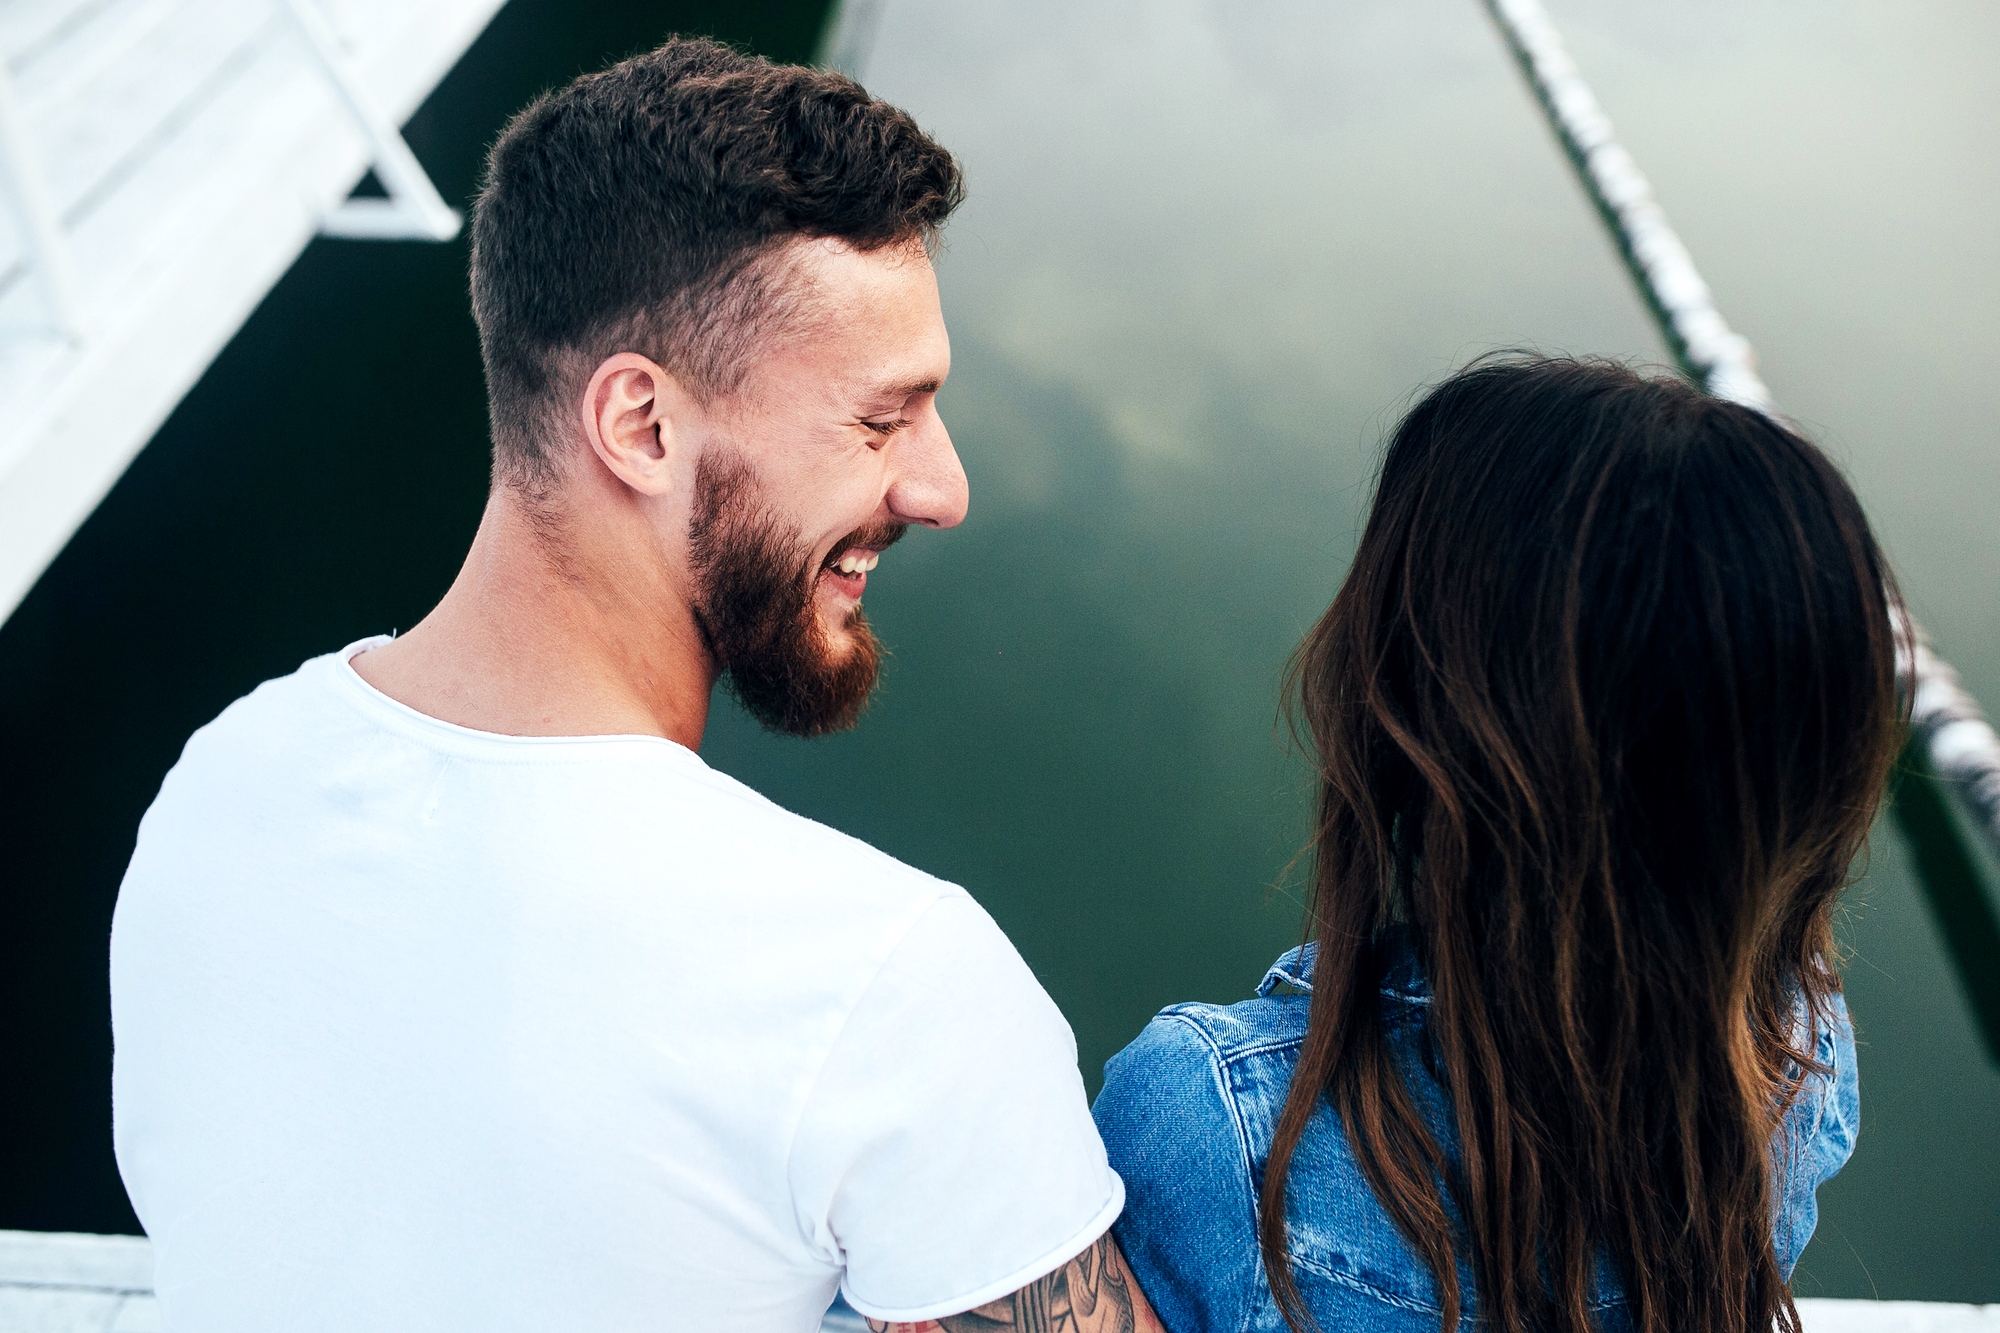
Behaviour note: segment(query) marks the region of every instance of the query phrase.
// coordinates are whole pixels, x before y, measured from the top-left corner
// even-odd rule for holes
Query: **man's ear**
[[[636,353],[618,353],[601,362],[588,382],[580,405],[585,436],[599,460],[624,484],[644,496],[662,496],[672,490],[676,447],[685,443],[676,439],[676,428],[684,419],[688,398],[678,382],[658,364]]]

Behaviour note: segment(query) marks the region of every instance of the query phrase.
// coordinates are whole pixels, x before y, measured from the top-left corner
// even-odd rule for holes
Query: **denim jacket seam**
[[[1218,1066],[1226,1069],[1258,1057],[1295,1050],[1303,1045],[1303,1037],[1295,1037],[1265,1041],[1239,1047],[1232,1046],[1226,1053],[1217,1045],[1211,1042],[1211,1049],[1215,1051]]]
[[[1296,1253],[1292,1256],[1294,1264],[1311,1269],[1328,1280],[1380,1300],[1394,1307],[1430,1316],[1442,1316],[1441,1308],[1422,1299],[1380,1288],[1353,1275]],[[1611,1309],[1627,1304],[1622,1297],[1588,1300],[1586,1308],[1595,1311]],[[1470,1322],[1480,1323],[1474,1316]]]
[[[1245,1180],[1248,1185],[1250,1235],[1254,1238],[1258,1233],[1258,1227],[1254,1164],[1249,1145],[1249,1137],[1239,1104],[1228,1076],[1229,1067],[1235,1061],[1224,1055],[1213,1035],[1189,1013],[1171,1010],[1165,1017],[1171,1017],[1191,1029],[1211,1054],[1210,1068],[1219,1094],[1228,1113],[1245,1173]],[[1250,1333],[1255,1305],[1253,1292],[1239,1292],[1242,1318],[1238,1333]],[[1252,1271],[1257,1276],[1262,1276],[1261,1255]]]
[[[1821,1043],[1828,1047],[1827,1068],[1823,1074],[1808,1074],[1799,1086],[1798,1097],[1803,1098],[1817,1093],[1812,1110],[1811,1124],[1800,1129],[1796,1141],[1796,1158],[1788,1163],[1789,1170],[1798,1170],[1805,1161],[1812,1156],[1825,1128],[1829,1111],[1839,1116],[1839,1109],[1833,1105],[1838,1094],[1841,1057],[1840,1044],[1834,1031],[1829,1030],[1815,1038],[1815,1056]]]
[[[1353,1275],[1306,1256],[1294,1253],[1291,1257],[1295,1265],[1310,1269],[1332,1282],[1352,1289],[1397,1308],[1431,1316],[1441,1316],[1442,1310],[1437,1306],[1409,1296],[1378,1287]]]
[[[1807,1146],[1817,1143],[1822,1134],[1829,1110],[1839,1113],[1834,1104],[1838,1099],[1841,1068],[1841,1045],[1836,1032],[1830,1030],[1827,1034],[1828,1055],[1826,1072],[1815,1080],[1822,1085],[1811,1128],[1806,1137]]]
[[[1303,1035],[1275,1038],[1252,1039],[1244,1044],[1224,1043],[1200,1021],[1198,1014],[1210,1005],[1173,1005],[1161,1012],[1160,1017],[1178,1020],[1197,1032],[1212,1053],[1218,1066],[1227,1067],[1255,1057],[1297,1048],[1303,1045]]]

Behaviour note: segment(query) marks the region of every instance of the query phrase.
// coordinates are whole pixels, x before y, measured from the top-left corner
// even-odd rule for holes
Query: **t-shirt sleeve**
[[[1195,1023],[1170,1011],[1154,1019],[1133,1042],[1109,1061],[1094,1112],[1112,1164],[1128,1188],[1127,1206],[1115,1233],[1135,1276],[1166,1329],[1248,1328],[1249,1300],[1261,1277],[1256,1221],[1256,1199],[1245,1145],[1225,1095],[1215,1050]]]
[[[842,1292],[854,1309],[871,1318],[911,1322],[969,1310],[1037,1280],[1089,1246],[1108,1229],[1123,1205],[1123,1186],[1109,1166],[1086,1102],[1069,1025],[991,918],[970,898],[953,894],[928,907],[887,959],[849,1014],[806,1101],[789,1164],[794,1198],[807,1238],[845,1268]]]

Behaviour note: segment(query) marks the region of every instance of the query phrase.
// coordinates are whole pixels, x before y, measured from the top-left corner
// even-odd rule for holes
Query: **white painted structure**
[[[152,1333],[160,1327],[152,1291],[152,1264],[149,1241],[142,1237],[0,1231],[0,1329],[7,1333]]]
[[[0,1333],[153,1333],[161,1327],[152,1293],[149,1242],[139,1237],[0,1231]],[[1921,1302],[1805,1299],[1798,1302],[1807,1333],[2000,1333],[2000,1305],[1976,1306]],[[830,1316],[824,1333],[841,1333],[865,1327],[858,1318]]]
[[[2,621],[316,232],[356,237],[450,239],[460,226],[395,130],[444,77],[498,9],[502,0],[6,0],[0,9],[0,314],[0,617]],[[342,202],[372,164],[392,198]]]
[[[161,1325],[152,1289],[152,1264],[149,1242],[143,1237],[8,1231],[0,1231],[0,1333],[158,1333]],[[862,1333],[866,1323],[840,1306],[828,1317],[822,1333]],[[1939,1326],[1936,1333],[1959,1333],[1959,1325]],[[1965,1325],[1966,1330],[1987,1329],[1988,1325]],[[1990,1329],[2000,1330],[1999,1320]]]

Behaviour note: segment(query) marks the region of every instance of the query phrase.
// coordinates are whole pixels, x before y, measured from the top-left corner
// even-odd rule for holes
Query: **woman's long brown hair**
[[[1637,1333],[1798,1333],[1798,1317],[1772,1248],[1779,1121],[1815,1064],[1813,1037],[1838,989],[1829,920],[1878,806],[1901,733],[1890,577],[1857,500],[1835,467],[1811,443],[1759,413],[1605,363],[1517,359],[1479,363],[1426,394],[1394,434],[1351,573],[1293,661],[1291,700],[1319,758],[1320,788],[1309,930],[1319,944],[1308,1029],[1263,1180],[1260,1239],[1273,1292],[1295,1330],[1313,1324],[1289,1265],[1284,1217],[1288,1168],[1322,1096],[1331,1102],[1380,1201],[1436,1279],[1447,1332],[1472,1302],[1494,1333],[1582,1333],[1593,1328],[1594,1273],[1611,1261]],[[1457,1153],[1443,1151],[1392,1057],[1376,1007],[1384,927],[1404,922],[1434,993],[1427,1021],[1435,1069],[1455,1114]],[[1475,1291],[1460,1292],[1458,1258],[1469,1258]]]

